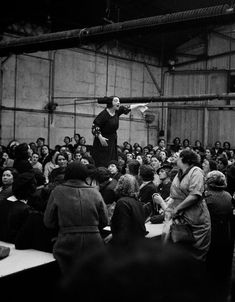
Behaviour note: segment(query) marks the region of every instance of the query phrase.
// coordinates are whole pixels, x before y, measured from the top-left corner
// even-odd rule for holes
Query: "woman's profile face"
[[[81,160],[80,160],[82,164],[87,165],[89,164],[89,161],[85,158],[81,158]]]
[[[86,144],[86,140],[85,137],[81,137],[79,141],[79,142],[81,145],[85,145]]]
[[[167,157],[165,152],[161,151],[160,150],[159,156],[163,162],[165,161]]]
[[[9,158],[8,153],[4,152],[3,153],[2,158],[5,158],[3,159],[8,160]]]
[[[205,158],[202,164],[202,168],[205,173],[208,173],[210,170],[209,161],[206,159]]]
[[[176,164],[179,157],[179,153],[174,153],[172,157],[172,158],[171,162],[175,164]]]
[[[179,156],[177,160],[177,166],[180,168],[184,167],[183,166],[182,157]]]
[[[120,101],[118,97],[114,97],[112,102],[113,108],[113,109],[118,110],[120,106]]]
[[[206,149],[205,154],[206,158],[209,159],[211,158],[211,153],[210,149]]]
[[[136,160],[140,162],[141,166],[143,163],[143,159],[141,155],[137,155]]]

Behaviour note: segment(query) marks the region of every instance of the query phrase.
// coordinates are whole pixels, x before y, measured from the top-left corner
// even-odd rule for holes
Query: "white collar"
[[[19,201],[23,203],[27,204],[27,200],[19,200],[13,195],[9,197],[8,196],[7,200],[12,202]]]
[[[145,181],[140,185],[140,189],[146,185],[152,181]]]

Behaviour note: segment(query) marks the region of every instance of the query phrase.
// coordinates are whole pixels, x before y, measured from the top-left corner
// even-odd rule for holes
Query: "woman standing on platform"
[[[92,133],[94,136],[93,149],[92,156],[94,159],[97,167],[102,166],[107,167],[107,164],[112,160],[117,160],[117,132],[119,125],[119,116],[123,114],[128,114],[131,109],[126,106],[120,106],[120,101],[118,97],[115,96],[108,99],[107,105],[105,109],[101,111],[95,119],[92,126]]]

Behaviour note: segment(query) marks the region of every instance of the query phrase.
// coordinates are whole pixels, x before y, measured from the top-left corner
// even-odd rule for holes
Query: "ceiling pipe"
[[[127,21],[105,25],[81,29],[77,29],[40,35],[31,37],[13,39],[6,41],[0,43],[0,56],[5,56],[13,53],[17,54],[25,52],[31,52],[74,47],[78,47],[81,42],[85,44],[103,40],[116,39],[125,36],[130,36],[130,34],[149,32],[155,30],[174,30],[176,26],[182,26],[183,29],[187,23],[187,26],[202,26],[209,23],[228,20],[229,17],[234,16],[234,9],[227,4],[223,5],[197,9],[174,13]]]
[[[215,100],[235,100],[235,94],[223,94],[219,95],[215,94],[204,94],[200,95],[195,95],[191,96],[189,95],[169,96],[144,97],[119,97],[121,103],[127,103],[131,104],[136,103],[150,103],[179,102],[187,102]],[[111,102],[112,97],[100,97],[96,98],[98,103],[101,104],[107,104]]]

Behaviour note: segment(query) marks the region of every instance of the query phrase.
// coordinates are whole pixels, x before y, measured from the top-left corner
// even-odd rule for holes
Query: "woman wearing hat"
[[[161,195],[164,200],[169,197],[170,193],[170,189],[172,181],[171,181],[170,177],[170,173],[172,169],[172,167],[170,164],[166,164],[162,166],[157,170],[157,172],[159,176],[160,181],[161,181],[157,189],[158,193]]]
[[[232,197],[226,190],[227,184],[225,175],[219,171],[212,171],[207,174],[206,179],[207,192],[206,193],[206,200],[208,208],[210,213],[211,221],[211,242],[209,251],[207,257],[207,263],[209,271],[212,272],[214,278],[218,278],[222,282],[226,282],[226,278],[228,278],[230,274],[231,268],[233,249],[233,243],[231,235],[232,207]]]
[[[170,173],[173,167],[169,164],[166,164],[162,166],[157,170],[158,176],[159,174],[160,183],[157,189],[158,195],[159,193],[163,200],[165,200],[169,197],[170,193],[170,189],[172,181],[171,182]],[[152,215],[150,219],[151,223],[162,223],[164,220],[164,213],[161,209],[158,214],[154,215]]]
[[[106,226],[108,222],[107,209],[100,192],[95,188],[86,183],[86,179],[88,175],[88,171],[87,166],[75,161],[67,166],[64,177],[65,181],[64,183],[57,186],[55,188],[51,193],[44,215],[44,222],[47,228],[58,229],[58,236],[53,248],[53,253],[56,260],[57,260],[62,273],[68,272],[73,266],[73,261],[79,258],[93,250],[103,246],[104,243],[99,230]]]
[[[130,111],[130,109],[124,106],[120,106],[120,102],[119,97],[115,96],[108,99],[107,105],[105,109],[101,111],[95,119],[92,126],[92,133],[94,137],[92,156],[95,160],[95,164],[97,167],[102,166],[107,167],[108,162],[112,160],[117,160],[117,132],[119,125],[119,116],[123,114],[128,114]]]
[[[139,195],[139,199],[142,203],[144,206],[146,218],[158,213],[157,209],[155,208],[153,203],[152,196],[155,193],[157,193],[157,188],[154,183],[154,172],[153,168],[149,165],[141,165],[139,169],[139,175],[141,184],[140,186]]]

